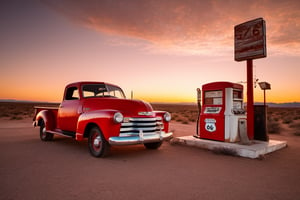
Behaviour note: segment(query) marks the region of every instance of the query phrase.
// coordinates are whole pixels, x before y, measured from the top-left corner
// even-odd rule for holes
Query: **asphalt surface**
[[[113,147],[108,158],[94,158],[89,154],[87,142],[78,142],[72,139],[56,136],[54,141],[48,142],[42,142],[39,138],[38,129],[25,124],[7,125],[0,125],[0,200],[11,200],[20,199],[24,200],[77,199],[158,199],[244,199],[277,199],[292,200],[300,198],[300,137],[289,137],[277,136],[272,139],[283,139],[288,140],[288,147],[284,149],[265,156],[264,160],[242,158],[213,153],[209,151],[185,146],[173,145],[166,141],[159,150],[146,150],[143,145],[117,147]],[[175,132],[175,136],[193,129],[190,125],[183,126],[176,124],[171,127]]]

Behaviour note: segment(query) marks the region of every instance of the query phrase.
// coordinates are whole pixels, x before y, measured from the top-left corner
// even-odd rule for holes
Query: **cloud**
[[[277,0],[238,1],[228,0],[213,0],[209,1],[189,0],[125,0],[50,0],[41,0],[47,5],[76,23],[106,34],[112,35],[123,36],[130,41],[135,40],[144,41],[146,45],[146,49],[155,51],[159,49],[167,51],[171,50],[175,52],[184,52],[188,54],[206,54],[226,52],[232,53],[233,49],[233,27],[238,24],[259,17],[263,17],[266,21],[268,42],[267,46],[278,52],[287,52],[299,54],[300,44],[300,2],[297,0],[289,0],[285,1]]]

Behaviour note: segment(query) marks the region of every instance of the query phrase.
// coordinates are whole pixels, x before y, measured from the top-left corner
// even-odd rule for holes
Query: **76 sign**
[[[234,27],[234,34],[235,42],[234,40],[235,54],[235,60],[237,61],[241,61],[251,59],[261,58],[266,57],[266,33],[265,22],[262,18],[258,18],[238,25]]]

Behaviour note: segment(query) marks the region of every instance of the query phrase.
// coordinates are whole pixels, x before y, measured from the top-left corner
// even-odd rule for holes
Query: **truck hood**
[[[120,112],[125,116],[134,116],[141,115],[141,112],[149,112],[145,115],[149,115],[153,110],[152,106],[149,103],[139,100],[119,99],[117,98],[92,98],[84,100],[83,109],[87,112],[89,111],[100,110],[115,110]]]

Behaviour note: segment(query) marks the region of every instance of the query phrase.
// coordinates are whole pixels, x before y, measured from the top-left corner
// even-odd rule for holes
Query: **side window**
[[[71,88],[67,88],[65,99],[66,100],[72,100],[79,99],[79,95],[78,88],[76,87],[69,87]]]

